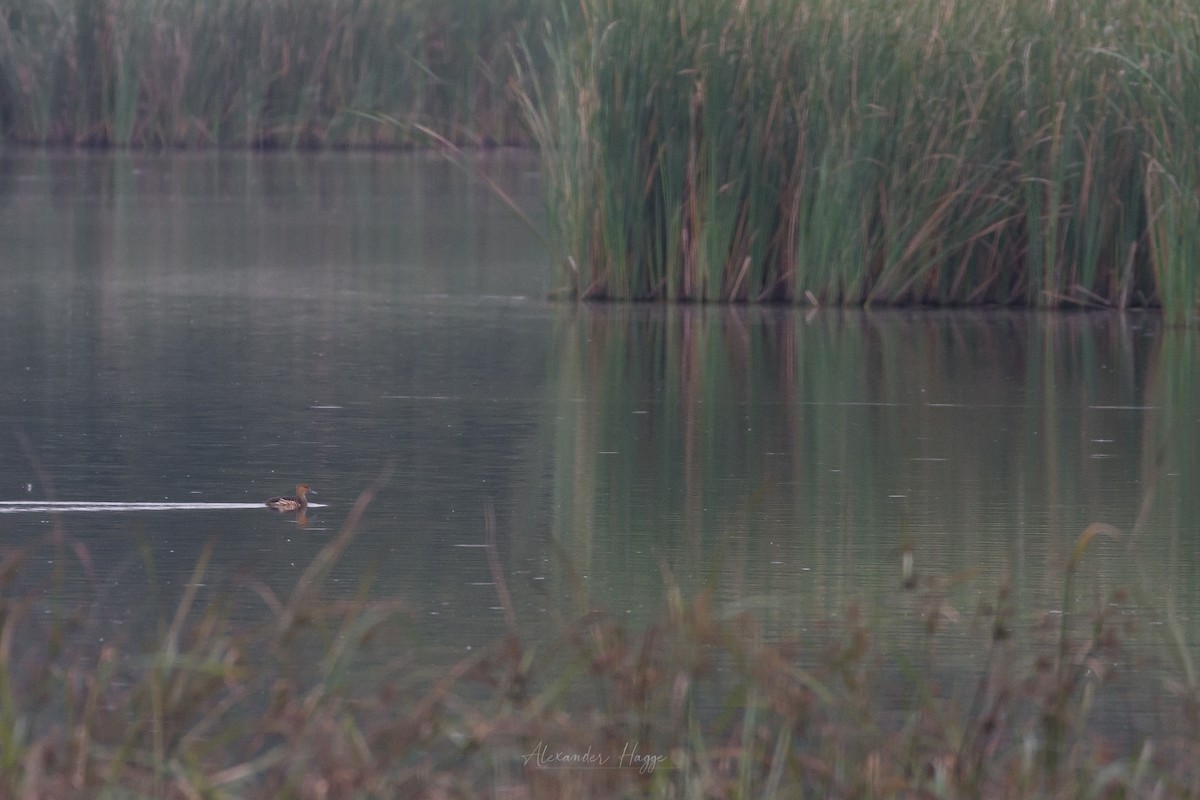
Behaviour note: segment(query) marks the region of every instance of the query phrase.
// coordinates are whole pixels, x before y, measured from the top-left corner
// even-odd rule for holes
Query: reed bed
[[[542,13],[545,0],[344,0],[102,0],[12,0],[0,6],[0,128],[8,141],[44,144],[131,145],[367,146],[428,144],[409,124],[432,126],[447,137],[462,144],[525,143],[526,135],[507,85],[514,72],[510,49]],[[405,124],[395,126],[357,115],[355,110],[386,115]]]
[[[1200,125],[1200,12],[1188,2],[1004,0],[982,4],[940,0],[757,0],[690,0],[662,5],[621,0],[583,0],[565,10],[550,37],[551,67],[524,74],[524,105],[542,152],[564,291],[577,297],[861,305],[894,304],[1164,307],[1177,322],[1190,315],[1197,300],[1195,235],[1187,229],[1197,210],[1197,132]]]
[[[86,611],[56,604],[56,582],[29,581],[25,570],[38,548],[8,548],[0,564],[0,796],[37,797],[580,797],[1199,797],[1197,687],[1170,662],[1188,651],[1183,635],[1154,664],[1123,614],[1130,597],[1118,591],[1083,609],[1075,600],[1089,551],[1114,531],[1097,525],[1083,532],[1063,566],[1063,601],[1056,614],[1017,620],[1003,590],[982,603],[971,587],[932,575],[905,581],[899,569],[890,613],[908,621],[921,659],[910,663],[877,645],[872,614],[850,605],[805,635],[768,636],[751,613],[718,607],[708,590],[686,596],[664,567],[665,599],[653,623],[633,628],[590,602],[581,583],[548,633],[546,619],[523,619],[509,592],[493,513],[484,519],[487,556],[509,631],[491,647],[450,664],[426,662],[407,639],[412,616],[403,600],[371,598],[368,586],[349,597],[330,596],[323,578],[354,539],[355,524],[371,495],[369,491],[286,597],[247,577],[241,584],[266,610],[261,624],[234,622],[232,589],[214,589],[206,550],[176,605],[149,640],[99,641]],[[1138,733],[1104,718],[1106,700],[1150,679],[1161,680],[1173,697],[1157,727]],[[960,667],[936,661],[940,636],[976,640],[981,657],[963,692]],[[57,564],[87,565],[86,553],[63,531],[45,542]]]
[[[1193,220],[1200,214],[1200,12],[1188,2],[1001,0],[984,4],[947,0],[690,0],[661,4],[624,0],[448,0],[204,0],[13,0],[0,8],[0,125],[5,141],[115,145],[365,146],[535,144],[541,147],[561,293],[582,298],[866,305],[891,304],[1162,307],[1172,322],[1192,320],[1200,287]]]

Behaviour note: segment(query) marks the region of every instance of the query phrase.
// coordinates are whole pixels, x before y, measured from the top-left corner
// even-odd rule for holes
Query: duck
[[[282,511],[296,511],[305,509],[308,504],[306,495],[311,492],[315,494],[307,484],[301,483],[296,486],[295,492],[295,496],[281,496],[273,497],[265,501],[265,505],[275,510]]]

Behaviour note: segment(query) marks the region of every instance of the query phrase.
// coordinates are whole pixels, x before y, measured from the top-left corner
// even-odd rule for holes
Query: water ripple
[[[233,503],[187,502],[178,503],[162,502],[92,502],[8,501],[0,501],[0,514],[11,513],[56,513],[69,512],[144,511],[205,510],[266,509],[265,503]],[[308,508],[323,508],[324,504],[309,503]]]

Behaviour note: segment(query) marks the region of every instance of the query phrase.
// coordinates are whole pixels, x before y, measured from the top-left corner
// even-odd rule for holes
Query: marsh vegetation
[[[401,0],[356,0],[346,3],[311,0],[113,0],[13,0],[0,9],[0,120],[6,140],[25,143],[136,146],[399,146],[429,143],[407,124],[421,122],[464,144],[522,143],[527,139],[509,95],[514,70],[511,49],[543,13],[545,0]],[[386,113],[403,125],[375,122],[354,111]]]
[[[994,3],[792,0],[698,0],[661,4],[625,0],[361,1],[352,3],[141,0],[16,0],[0,13],[0,124],[8,141],[128,145],[366,146],[535,143],[542,151],[560,292],[582,298],[763,302],[833,305],[907,304],[1096,307],[1161,306],[1175,322],[1195,311],[1200,127],[1200,12],[1183,0],[1061,3],[1015,0]]]
[[[550,37],[551,72],[531,76],[527,110],[542,150],[563,287],[581,298],[764,301],[825,305],[925,304],[1078,307],[1161,305],[1177,321],[1194,311],[1196,252],[1186,221],[1196,219],[1200,17],[1188,3],[900,2],[727,2],[712,0],[657,5],[625,0],[585,0]]]
[[[929,575],[896,583],[887,609],[848,605],[804,633],[769,636],[749,611],[723,607],[708,592],[682,592],[664,564],[665,602],[648,626],[632,626],[588,599],[582,582],[553,624],[520,618],[510,598],[491,509],[485,522],[490,567],[510,631],[491,646],[435,668],[413,648],[412,608],[403,598],[369,599],[369,580],[351,592],[331,590],[325,579],[348,545],[377,485],[362,495],[341,529],[316,556],[290,591],[278,594],[250,575],[220,587],[208,584],[209,543],[175,607],[164,610],[156,633],[106,640],[86,606],[71,609],[57,600],[57,580],[29,581],[27,561],[51,556],[65,569],[86,569],[87,556],[62,528],[36,546],[4,549],[0,572],[0,793],[15,797],[478,797],[517,792],[528,797],[964,797],[1193,797],[1197,794],[1200,687],[1177,625],[1147,637],[1128,612],[1138,596],[1120,590],[1081,607],[1074,601],[1090,550],[1121,534],[1101,524],[1086,529],[1061,565],[1063,607],[1028,620],[1016,615],[1006,591],[981,598],[962,577]],[[938,655],[945,638],[968,638],[982,655],[981,668],[968,674]],[[880,648],[877,631],[895,625],[907,629],[910,646]],[[255,623],[229,611],[245,594],[262,610]],[[1147,704],[1146,680],[1159,686]],[[1127,702],[1134,686],[1142,702]]]
[[[398,212],[381,164],[126,163],[69,184],[77,163],[6,183],[10,239],[22,253],[5,309],[12,396],[32,398],[18,416],[72,487],[142,490],[187,476],[187,490],[227,492],[284,462],[311,459],[352,486],[367,466],[403,454],[400,492],[369,490],[327,539],[317,528],[268,532],[243,519],[205,540],[176,519],[157,530],[98,529],[87,538],[8,518],[0,551],[0,797],[1200,797],[1200,680],[1195,661],[1196,332],[1172,328],[1161,336],[1139,315],[1015,315],[943,325],[933,318],[786,309],[548,307],[522,297],[456,316],[442,229],[397,229],[427,214],[441,222],[473,204],[455,196],[432,209],[426,182]],[[952,3],[675,3],[650,11],[616,0],[545,11],[504,4],[11,2],[0,11],[0,119],[10,140],[83,144],[407,145],[442,130],[446,142],[538,141],[549,187],[550,228],[564,293],[579,297],[808,304],[1163,305],[1173,321],[1192,312],[1195,17],[1184,5],[994,3],[985,13]],[[171,604],[147,604],[150,624],[124,625],[131,582],[112,577],[168,553],[188,566]],[[460,628],[431,643],[425,600],[461,599],[458,611],[506,630],[468,652]],[[473,39],[463,14],[512,13],[504,32]],[[502,233],[461,237],[489,259],[478,272],[493,281]],[[391,282],[411,242],[430,279]],[[256,212],[321,198],[284,227]],[[383,585],[380,553],[422,574]],[[389,15],[452,8],[444,29]],[[262,314],[279,276],[292,293],[285,313]],[[360,227],[341,242],[322,224],[352,216]],[[181,396],[200,421],[176,439]],[[928,566],[939,538],[953,542],[945,569]],[[263,408],[288,436],[263,444]],[[217,568],[219,549],[264,548]],[[1118,525],[1053,523],[1093,512]],[[26,474],[30,456],[9,454],[10,474]],[[339,180],[373,190],[338,200]],[[379,52],[380,72],[362,71],[361,53]]]

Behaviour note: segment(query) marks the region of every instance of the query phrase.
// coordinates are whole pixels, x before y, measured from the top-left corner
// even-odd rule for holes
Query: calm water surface
[[[710,586],[722,614],[751,609],[778,633],[796,633],[860,604],[902,650],[920,625],[919,593],[901,590],[901,553],[912,552],[921,590],[945,592],[948,656],[970,660],[981,608],[1007,586],[1022,621],[1062,611],[1064,566],[1085,526],[1101,520],[1122,533],[1092,541],[1070,601],[1095,609],[1118,587],[1132,590],[1128,611],[1153,632],[1168,605],[1191,633],[1200,607],[1198,505],[1197,347],[1189,333],[1163,330],[1152,315],[902,312],[850,313],[734,308],[575,307],[546,302],[551,272],[538,239],[497,200],[451,165],[414,155],[97,154],[10,152],[0,157],[0,501],[158,504],[152,508],[50,511],[0,505],[2,546],[33,545],[33,569],[62,568],[69,593],[94,604],[115,631],[149,630],[178,597],[207,541],[216,546],[205,584],[231,594],[249,616],[264,607],[238,580],[249,574],[284,592],[340,527],[359,492],[387,469],[391,476],[331,579],[349,592],[368,576],[374,593],[402,596],[414,609],[414,632],[431,647],[454,653],[490,641],[505,624],[483,547],[485,508],[493,504],[505,577],[523,624],[549,627],[585,600],[637,621],[654,618],[672,581],[689,593]],[[507,153],[480,161],[537,218],[540,199],[534,158]],[[319,491],[305,524],[256,505],[302,481]]]

